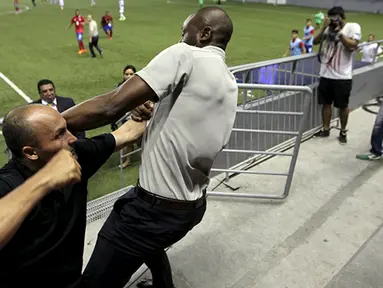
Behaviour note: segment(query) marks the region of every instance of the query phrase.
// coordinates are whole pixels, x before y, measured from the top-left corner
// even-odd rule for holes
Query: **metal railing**
[[[211,172],[225,173],[227,181],[230,174],[235,174],[239,173],[257,175],[262,175],[283,176],[287,177],[283,194],[272,195],[237,193],[210,191],[207,195],[220,196],[224,196],[244,198],[281,199],[285,199],[289,193],[300,146],[301,141],[307,125],[313,93],[309,87],[305,86],[264,85],[262,84],[238,84],[239,88],[253,91],[266,89],[279,92],[279,97],[283,97],[283,92],[292,92],[291,97],[297,97],[302,98],[301,107],[292,111],[285,109],[280,110],[270,109],[273,105],[268,105],[268,109],[261,109],[258,105],[256,109],[246,110],[237,110],[237,117],[242,114],[251,118],[251,125],[258,120],[261,115],[268,117],[269,125],[264,125],[262,130],[259,125],[255,129],[251,127],[245,128],[233,128],[232,138],[235,138],[237,133],[246,134],[250,135],[248,145],[241,149],[238,147],[224,149],[221,153],[228,154],[238,154],[251,156],[244,161],[240,161],[240,165],[247,164],[261,156],[265,156],[269,157],[280,156],[291,157],[290,165],[287,172],[281,172],[269,171],[263,172],[248,170],[231,168],[230,161],[225,156],[225,163],[228,168],[213,168]],[[266,150],[260,150],[260,148],[256,150],[251,149],[253,146],[260,147],[256,141],[252,141],[255,134],[261,135],[265,140],[265,135],[272,137],[273,136],[283,139],[288,136],[294,143],[294,150],[290,153],[272,151],[268,150],[274,146],[271,142],[270,147],[264,146]],[[293,124],[283,127],[278,126],[281,121]],[[274,98],[271,102],[278,99]]]
[[[320,64],[315,53],[282,58],[236,66],[230,68],[239,83],[239,97],[236,122],[228,145],[230,152],[225,149],[218,156],[214,164],[215,169],[211,173],[211,178],[229,169],[237,169],[241,166],[241,173],[246,173],[245,169],[262,161],[278,155],[280,150],[294,147],[293,139],[296,135],[288,132],[287,128],[298,130],[298,115],[292,115],[304,106],[304,97],[293,90],[270,89],[271,85],[302,87],[308,87],[312,92],[312,99],[303,133],[305,139],[310,137],[320,129],[322,123],[321,108],[318,102],[317,87],[319,83],[319,76]],[[120,166],[121,188],[130,183],[124,183],[124,175],[122,166],[123,158],[138,153],[140,149],[125,154],[120,151]],[[265,132],[261,133],[248,133],[245,129],[252,129],[263,130],[278,129],[286,132],[278,134]],[[338,110],[333,110],[332,128],[336,129],[339,125],[338,116]],[[245,150],[256,152],[261,150],[266,152],[249,158],[247,154],[240,151]],[[354,64],[354,69],[374,64],[360,62],[356,60]],[[283,111],[286,117],[290,112],[289,119],[285,120],[281,114],[277,120],[275,112],[279,110]],[[360,44],[360,47],[383,42],[383,40]],[[257,89],[251,89],[242,84],[258,84]],[[231,177],[239,173],[226,173],[225,178],[227,182]],[[261,128],[266,126],[271,126],[266,129]],[[253,110],[263,111],[254,113]]]

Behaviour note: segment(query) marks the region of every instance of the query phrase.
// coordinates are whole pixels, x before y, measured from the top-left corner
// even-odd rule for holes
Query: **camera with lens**
[[[339,30],[341,22],[341,18],[338,16],[332,16],[334,17],[330,17],[330,22],[329,24],[330,30],[334,31]]]
[[[341,18],[338,16],[332,16],[334,17],[330,17],[329,27],[328,40],[337,42],[338,40],[339,42],[339,38],[337,35],[341,28]]]

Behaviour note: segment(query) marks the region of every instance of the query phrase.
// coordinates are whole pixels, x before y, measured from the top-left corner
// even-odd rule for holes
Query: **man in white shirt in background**
[[[124,7],[125,1],[123,0],[119,0],[119,12],[120,16],[119,21],[125,21],[126,19],[125,15],[124,14]]]
[[[332,116],[332,104],[339,109],[340,113],[341,130],[338,139],[340,144],[347,144],[347,126],[349,111],[348,107],[350,94],[352,88],[353,54],[357,49],[361,36],[361,28],[359,24],[355,23],[345,23],[345,12],[342,7],[337,6],[332,8],[328,12],[328,18],[325,19],[324,25],[314,39],[314,46],[326,41],[323,57],[321,59],[320,80],[318,90],[318,96],[319,104],[323,105],[322,115],[323,119],[323,129],[314,135],[317,137],[328,137],[330,134],[330,123]]]
[[[103,55],[103,51],[101,49],[98,45],[99,38],[98,33],[97,21],[93,20],[92,15],[88,15],[87,18],[87,22],[89,26],[89,47],[91,54],[91,58],[96,58],[96,55],[94,51],[94,48],[96,48],[100,55],[101,56]]]
[[[370,63],[374,63],[378,61],[378,57],[382,55],[383,55],[383,50],[379,43],[367,44],[371,42],[375,41],[375,35],[371,33],[368,37],[368,41],[362,43],[363,47],[360,47],[359,52],[363,54],[361,61],[364,62]]]

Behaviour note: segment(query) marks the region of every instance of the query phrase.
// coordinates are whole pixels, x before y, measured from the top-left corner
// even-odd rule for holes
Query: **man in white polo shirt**
[[[374,34],[370,34],[368,37],[368,42],[363,42],[359,50],[359,52],[363,54],[361,61],[364,62],[370,63],[374,63],[378,61],[378,57],[383,54],[383,50],[379,43],[368,44],[376,39]]]
[[[325,21],[324,26],[314,38],[314,45],[320,44],[324,40],[326,41],[324,53],[321,59],[320,80],[318,89],[319,103],[323,105],[322,115],[323,117],[323,129],[314,135],[317,137],[328,137],[330,134],[330,123],[332,115],[332,104],[339,109],[340,114],[341,130],[338,139],[340,144],[347,144],[347,126],[349,111],[348,107],[350,94],[352,87],[353,56],[356,50],[361,37],[361,28],[359,24],[355,23],[345,23],[345,12],[342,7],[335,6],[328,11],[328,17]]]
[[[96,58],[96,55],[94,51],[94,48],[96,48],[100,55],[101,56],[103,55],[103,51],[101,49],[98,44],[99,40],[99,37],[97,23],[93,18],[92,15],[88,15],[87,18],[87,22],[89,26],[89,47],[91,54],[91,58]]]
[[[143,69],[113,92],[87,100],[63,114],[71,130],[90,129],[110,123],[122,116],[128,111],[149,100],[156,102],[151,121],[146,130],[143,141],[142,164],[140,168],[140,177],[136,187],[120,198],[115,204],[111,214],[100,231],[95,249],[83,276],[83,287],[95,287],[121,288],[130,278],[133,273],[145,262],[150,269],[153,277],[153,286],[145,282],[141,287],[152,287],[173,288],[170,265],[164,249],[179,241],[196,225],[202,220],[206,207],[205,195],[209,180],[209,173],[216,156],[228,142],[235,119],[238,91],[235,79],[225,64],[225,50],[234,29],[231,20],[223,10],[217,7],[207,7],[188,17],[183,26],[181,43],[171,46],[160,53]]]

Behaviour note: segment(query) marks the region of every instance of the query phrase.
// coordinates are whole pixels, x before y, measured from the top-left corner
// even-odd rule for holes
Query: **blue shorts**
[[[305,45],[306,53],[312,53],[313,50],[313,46],[311,45]]]
[[[103,27],[105,33],[108,31],[112,31],[112,25],[108,26],[110,25],[108,24],[104,26]]]
[[[83,33],[78,33],[77,31],[76,36],[77,41],[82,41],[83,39]]]

